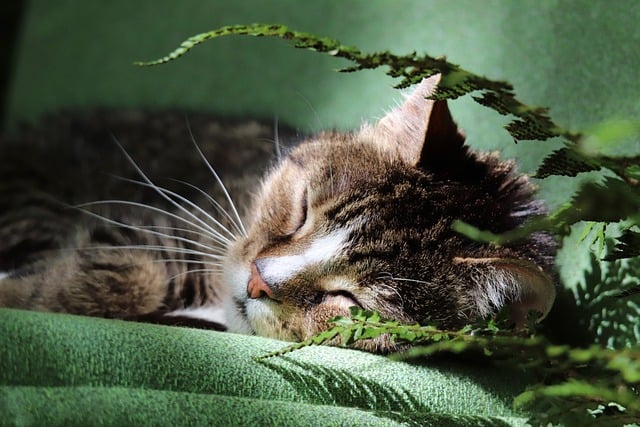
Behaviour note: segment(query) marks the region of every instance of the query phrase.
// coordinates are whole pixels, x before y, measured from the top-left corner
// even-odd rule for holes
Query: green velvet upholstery
[[[341,348],[312,347],[284,356],[255,361],[254,357],[285,347],[287,343],[261,338],[209,331],[56,314],[0,309],[0,425],[230,425],[399,425],[414,421],[422,425],[521,425],[524,416],[511,409],[511,397],[526,385],[524,372],[497,376],[487,368],[452,363],[423,366],[393,361],[383,357]]]

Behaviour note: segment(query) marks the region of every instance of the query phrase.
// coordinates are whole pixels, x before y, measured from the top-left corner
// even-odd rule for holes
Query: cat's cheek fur
[[[309,338],[321,332],[329,327],[328,321],[337,316],[349,316],[350,308],[354,303],[348,298],[340,296],[329,296],[321,303],[307,308],[274,302],[262,299],[252,300],[247,301],[247,316],[256,334],[288,341],[301,341]]]
[[[247,298],[246,285],[250,277],[250,271],[241,267],[237,261],[234,262],[233,251],[230,251],[231,255],[226,258],[223,265],[224,273],[223,275],[224,279],[223,284],[225,291],[223,300],[225,323],[230,332],[249,334],[256,334],[243,311],[246,313],[246,302]],[[241,305],[245,309],[241,310],[237,305]]]
[[[272,302],[270,300],[258,299],[249,299],[246,303],[247,318],[252,328],[257,335],[269,337],[289,341],[293,341],[297,338],[292,332],[288,330],[289,322],[294,322],[297,316],[291,311],[277,303]]]
[[[338,316],[343,316],[348,317],[350,314],[350,309],[354,304],[353,300],[341,295],[326,295],[322,303],[310,308],[302,323],[305,339],[310,337],[328,328],[330,320]]]

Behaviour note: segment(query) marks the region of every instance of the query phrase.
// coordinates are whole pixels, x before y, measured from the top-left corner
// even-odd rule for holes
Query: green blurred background
[[[379,117],[400,98],[391,79],[380,70],[346,74],[334,73],[345,61],[306,51],[297,50],[281,40],[234,37],[224,38],[205,43],[180,60],[160,67],[141,68],[131,65],[135,60],[155,59],[169,52],[188,36],[225,25],[258,22],[281,23],[299,30],[332,37],[367,51],[390,50],[396,53],[425,52],[435,56],[441,55],[471,71],[513,83],[520,99],[531,105],[548,106],[552,117],[566,128],[580,128],[611,117],[640,117],[640,24],[640,2],[633,0],[600,1],[568,0],[492,1],[488,0],[428,1],[333,0],[313,1],[285,0],[260,1],[172,0],[84,0],[30,0],[25,5],[6,96],[4,127],[61,107],[117,106],[186,107],[235,115],[249,115],[279,119],[307,132],[329,127],[354,128],[364,120]],[[468,97],[452,102],[452,109],[472,146],[500,150],[508,157],[517,157],[523,170],[531,173],[544,155],[558,144],[531,142],[515,145],[501,127],[506,119],[477,105]],[[558,200],[556,188],[565,186],[564,180],[553,179],[553,192],[543,188],[544,195],[553,206]]]
[[[346,62],[320,54],[295,49],[282,40],[230,36],[203,44],[181,59],[160,67],[142,68],[132,66],[133,61],[155,59],[168,53],[187,37],[225,25],[259,22],[285,24],[291,28],[337,39],[366,51],[390,50],[399,54],[415,51],[441,55],[475,73],[512,82],[520,99],[528,104],[549,107],[551,118],[568,129],[581,129],[610,118],[640,118],[640,3],[636,0],[529,0],[525,1],[469,0],[397,0],[250,1],[154,0],[33,0],[2,5],[6,24],[22,4],[22,17],[13,51],[5,47],[3,55],[11,60],[6,86],[3,125],[6,129],[59,107],[183,107],[239,116],[255,116],[287,122],[304,132],[335,127],[341,129],[357,127],[364,120],[379,118],[400,99],[391,79],[380,70],[345,74],[333,72]],[[503,151],[504,156],[516,158],[524,172],[532,173],[545,155],[559,146],[559,141],[514,143],[502,126],[508,120],[464,97],[449,104],[473,147]],[[578,250],[574,238],[560,256],[562,276],[570,287],[579,281],[592,262],[587,250]],[[553,177],[540,182],[542,195],[553,208],[567,199],[576,185],[574,180]],[[5,45],[12,40],[3,36]]]

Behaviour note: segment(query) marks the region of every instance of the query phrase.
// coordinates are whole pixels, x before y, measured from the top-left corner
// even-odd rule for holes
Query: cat
[[[452,230],[452,221],[459,219],[496,234],[516,228],[528,218],[545,213],[542,203],[534,199],[535,189],[526,176],[516,172],[513,162],[500,160],[497,153],[478,153],[469,149],[445,102],[429,100],[441,76],[425,78],[405,100],[374,124],[366,124],[354,132],[325,131],[302,139],[287,127],[279,127],[281,139],[292,141],[285,155],[273,157],[272,128],[257,121],[228,122],[201,115],[98,113],[51,121],[50,125],[32,128],[2,142],[3,157],[0,177],[4,183],[0,209],[0,268],[6,275],[0,282],[0,306],[136,320],[202,318],[236,332],[300,342],[327,328],[327,321],[354,306],[376,311],[385,319],[455,328],[509,309],[515,327],[522,327],[530,310],[547,315],[555,297],[553,265],[555,242],[549,234],[539,232],[522,241],[503,247],[475,242]],[[386,337],[356,343],[357,348],[384,354],[398,347]],[[186,123],[211,166],[177,141],[189,138]],[[49,152],[59,145],[71,152],[62,168],[52,162]],[[99,172],[98,168],[124,176],[123,166],[138,161],[132,178],[117,180]],[[54,198],[77,204],[92,197],[102,203],[81,206],[91,214],[63,207]],[[109,134],[126,146],[127,154],[109,149]],[[159,175],[190,181],[158,185]]]

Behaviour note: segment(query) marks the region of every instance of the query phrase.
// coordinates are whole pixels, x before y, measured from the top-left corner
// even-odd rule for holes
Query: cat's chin
[[[250,268],[244,268],[236,263],[228,262],[224,269],[225,284],[227,295],[224,300],[225,314],[227,327],[230,332],[261,336],[290,341],[294,341],[295,337],[291,333],[284,330],[281,322],[272,306],[277,302],[264,298],[252,299],[247,296],[247,285],[251,276]]]
[[[251,274],[250,268],[243,268],[240,263],[233,262],[229,259],[224,267],[225,284],[227,293],[224,303],[227,331],[238,333],[261,336],[288,341],[300,341],[310,337],[328,327],[328,321],[337,316],[349,316],[351,306],[363,307],[352,293],[337,289],[326,293],[320,304],[308,311],[266,297],[250,298],[247,289]]]
[[[260,299],[249,299],[246,303],[247,320],[255,334],[260,336],[287,341],[299,341],[301,337],[297,336],[288,327],[292,323],[297,323],[295,319],[288,318],[289,316],[283,315],[281,304],[267,299],[262,298]],[[282,318],[287,318],[287,321],[283,321]]]

